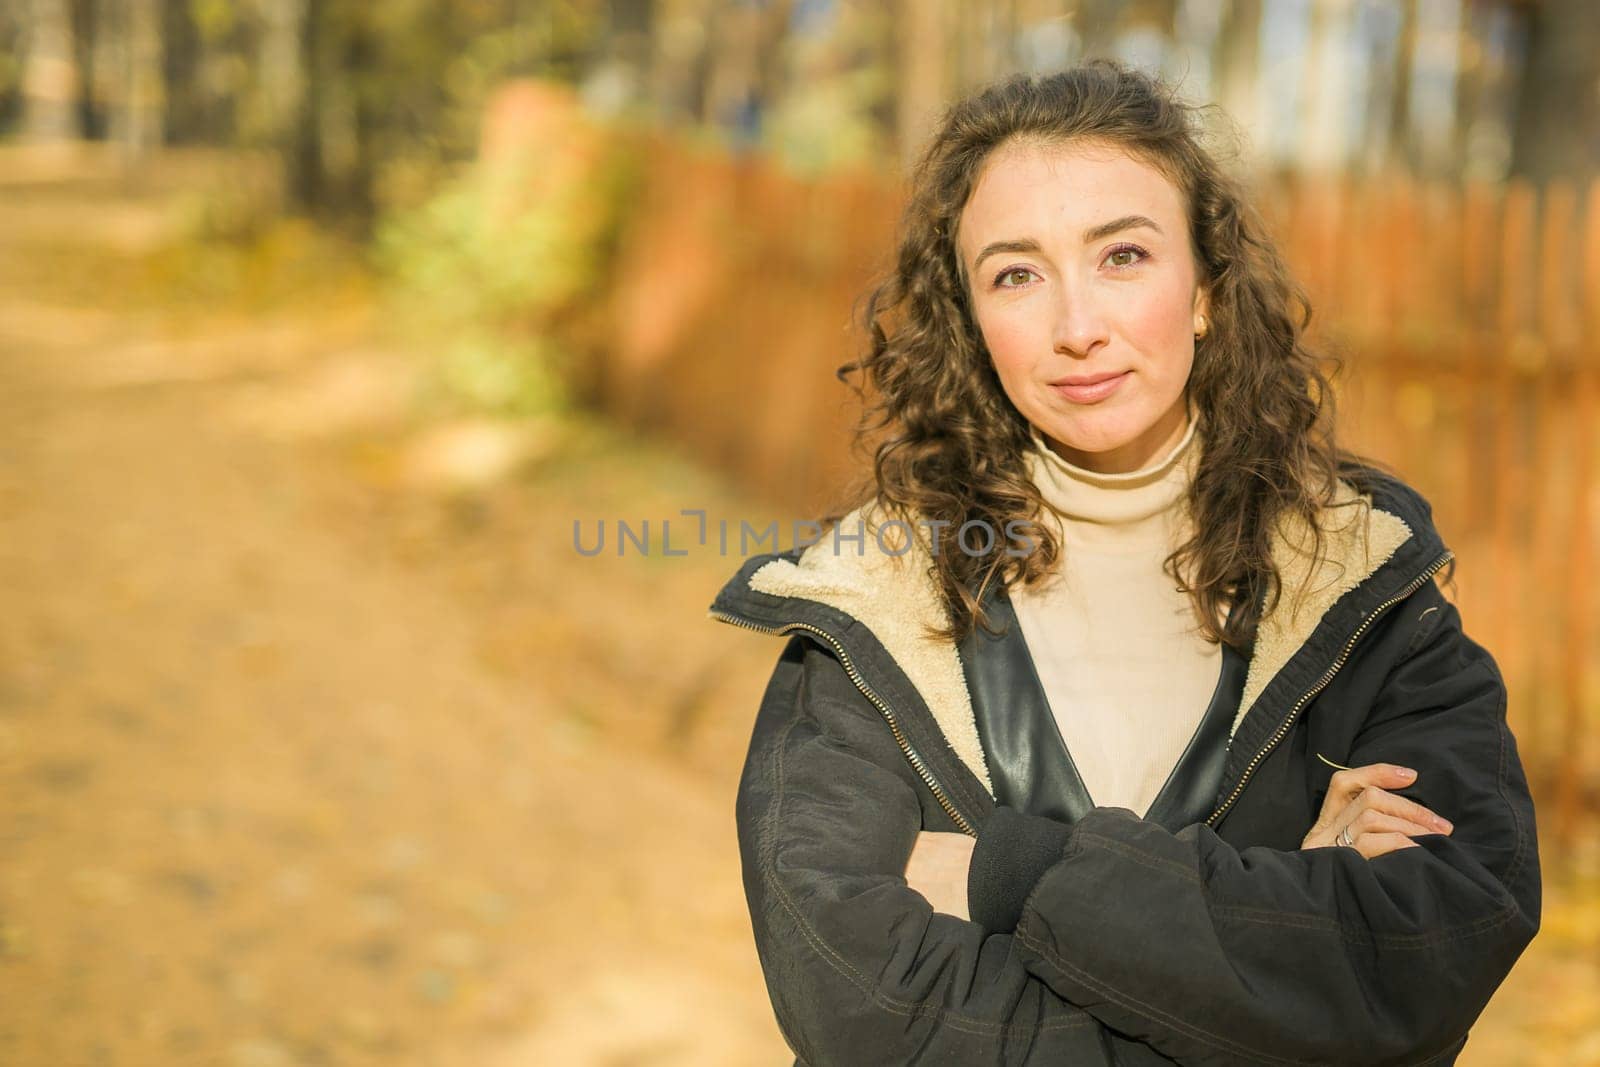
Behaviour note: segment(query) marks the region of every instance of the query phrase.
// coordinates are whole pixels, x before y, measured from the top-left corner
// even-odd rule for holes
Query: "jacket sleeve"
[[[918,790],[923,789],[877,709],[864,699],[831,653],[807,639],[794,636],[784,650],[762,702],[738,793],[737,820],[744,879],[755,940],[778,1023],[789,1045],[812,1067],[834,1064],[1171,1063],[1146,1045],[1113,1032],[1029,973],[1010,934],[990,935],[974,922],[937,912],[905,882],[904,869],[923,819]]]
[[[1354,850],[1334,847],[1290,851],[1229,845],[1202,823],[1172,833],[1123,809],[1097,808],[1071,826],[1012,812],[994,825],[1049,845],[1057,859],[1021,893],[1015,939],[1028,967],[1066,999],[1183,1063],[1428,1063],[1451,1055],[1539,926],[1540,881],[1532,802],[1505,715],[1506,689],[1490,654],[1462,633],[1458,611],[1429,582],[1412,603],[1437,609],[1386,678],[1346,760],[1351,766],[1392,761],[1420,771],[1410,795],[1453,821],[1453,834],[1416,837],[1419,845],[1367,860]],[[974,856],[974,882],[993,856],[981,834]]]

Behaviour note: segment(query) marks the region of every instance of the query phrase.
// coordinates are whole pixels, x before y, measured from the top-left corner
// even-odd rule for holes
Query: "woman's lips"
[[[1050,387],[1070,401],[1077,403],[1093,403],[1103,400],[1117,390],[1131,372],[1125,372],[1088,384],[1073,384],[1055,383]]]

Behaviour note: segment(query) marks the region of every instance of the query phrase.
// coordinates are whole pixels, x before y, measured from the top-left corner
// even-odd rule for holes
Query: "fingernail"
[[[1435,821],[1438,826],[1442,828],[1445,832],[1449,832],[1453,830],[1453,825],[1447,820],[1442,817],[1436,817]]]
[[[1401,777],[1407,779],[1411,779],[1416,777],[1417,772],[1411,768],[1399,767],[1397,770],[1397,774]]]

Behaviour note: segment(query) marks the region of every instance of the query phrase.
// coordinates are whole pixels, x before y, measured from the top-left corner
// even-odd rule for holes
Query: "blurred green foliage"
[[[882,163],[885,151],[879,122],[873,115],[873,108],[881,106],[892,86],[887,69],[866,67],[800,85],[776,104],[763,130],[764,145],[789,171],[812,177],[846,167],[872,167]]]
[[[478,163],[444,182],[434,195],[415,208],[398,211],[380,221],[374,242],[374,260],[390,284],[395,318],[414,339],[432,348],[434,399],[446,406],[512,416],[561,410],[571,403],[571,383],[599,304],[625,214],[641,175],[637,154],[622,138],[597,138],[593,157],[567,167],[547,167],[547,145],[489,165]]]

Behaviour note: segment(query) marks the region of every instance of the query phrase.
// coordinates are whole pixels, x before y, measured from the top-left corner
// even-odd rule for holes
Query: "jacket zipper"
[[[827,631],[806,623],[792,622],[776,627],[766,627],[711,608],[710,615],[718,620],[762,633],[781,635],[802,630],[820,637],[833,648],[852,681],[860,691],[881,713],[904,756],[927,786],[948,816],[967,835],[976,837],[977,833],[971,823],[958,811],[925,763],[906,738],[893,711],[870,688],[857,670],[842,644]]]
[[[1453,558],[1453,552],[1447,550],[1405,588],[1375,608],[1361,623],[1337,657],[1311,689],[1299,698],[1267,743],[1250,761],[1232,792],[1206,819],[1206,825],[1214,827],[1217,820],[1229,810],[1245,787],[1255,769],[1286,735],[1306,703],[1328,685],[1347,660],[1356,643],[1371,623],[1394,605],[1409,596],[1429,580]]]

